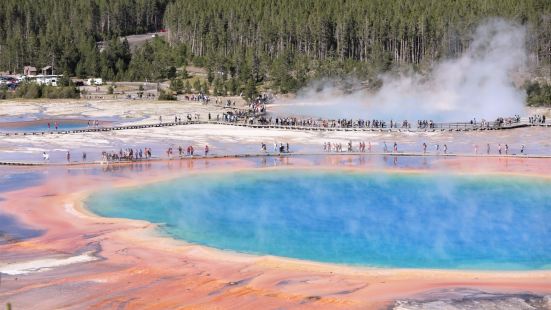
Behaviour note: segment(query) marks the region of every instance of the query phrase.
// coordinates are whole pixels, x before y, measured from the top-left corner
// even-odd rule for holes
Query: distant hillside
[[[283,93],[296,90],[312,79],[353,75],[361,79],[372,79],[382,72],[398,67],[422,70],[438,60],[459,55],[470,45],[472,29],[488,18],[499,17],[525,25],[528,33],[527,40],[531,63],[536,69],[549,69],[551,62],[551,0],[416,0],[299,0],[41,0],[2,0],[0,4],[0,71],[22,71],[24,65],[42,66],[53,65],[57,72],[81,76],[100,76],[107,80],[162,80],[187,77],[186,73],[178,69],[190,65],[207,69],[209,82],[223,92],[241,92],[246,85],[252,88],[262,85]],[[132,42],[117,39],[124,36],[154,32],[163,29],[168,30],[167,41],[144,36],[133,37],[142,40],[131,53]],[[104,40],[105,50],[100,51],[97,43]],[[544,70],[537,73],[549,77],[549,72]]]
[[[53,64],[60,72],[67,71],[74,74],[77,70],[93,75],[100,72],[100,65],[95,42],[105,40],[114,37],[157,31],[162,28],[162,19],[168,0],[1,0],[0,5],[0,70],[21,71],[24,65],[44,66]]]

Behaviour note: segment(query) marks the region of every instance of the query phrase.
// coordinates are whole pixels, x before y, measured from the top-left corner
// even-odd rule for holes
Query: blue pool
[[[87,205],[91,210],[103,216],[140,219],[163,224],[159,227],[163,232],[176,238],[217,248],[257,254],[266,254],[325,262],[382,267],[464,269],[495,269],[520,270],[551,269],[551,182],[540,178],[495,176],[475,176],[407,173],[381,173],[297,170],[260,170],[237,173],[220,173],[190,176],[141,188],[120,189],[97,193],[88,198]]]
[[[50,121],[50,128],[48,128],[48,121],[38,121],[29,121],[13,123],[0,123],[0,132],[10,133],[13,132],[39,132],[56,131],[54,120]],[[80,129],[88,128],[88,124],[87,121],[79,120],[81,121],[67,121],[59,120],[57,131],[62,131]]]

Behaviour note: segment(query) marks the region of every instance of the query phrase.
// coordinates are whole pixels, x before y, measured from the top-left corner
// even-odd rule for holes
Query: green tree
[[[58,84],[60,86],[68,86],[72,84],[72,82],[70,78],[68,70],[67,72],[66,70],[60,78]]]
[[[208,68],[207,73],[207,79],[209,83],[212,83],[215,77],[214,76],[213,70],[210,68]]]
[[[187,79],[184,85],[184,92],[188,94],[192,93],[192,87],[189,81]]]
[[[207,82],[208,81],[204,81],[202,85],[201,86],[201,92],[205,94],[205,95],[209,95],[210,94],[209,90],[209,86]]]
[[[226,83],[226,89],[230,94],[231,95],[237,95],[239,92],[240,85],[236,78],[230,78]]]
[[[251,77],[248,81],[244,90],[243,97],[246,99],[251,100],[255,99],[258,95],[258,92],[254,78]]]
[[[221,79],[220,78],[216,78],[214,81],[213,90],[214,95],[218,96],[222,96],[226,95],[226,93],[224,85]]]
[[[182,93],[182,92],[184,89],[184,84],[182,80],[180,79],[173,79],[172,81],[171,79],[170,89],[178,94]]]
[[[172,101],[177,100],[176,96],[173,96],[171,93],[164,90],[160,90],[158,100],[163,101]]]
[[[196,92],[201,92],[201,86],[202,88],[201,82],[197,79],[196,79],[193,84],[193,90]]]
[[[169,80],[173,80],[176,76],[176,68],[174,66],[170,66],[167,71],[166,78],[171,79]]]

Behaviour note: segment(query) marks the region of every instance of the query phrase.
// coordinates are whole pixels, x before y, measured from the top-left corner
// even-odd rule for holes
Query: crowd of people
[[[334,119],[334,120],[315,118],[283,117],[267,117],[265,114],[257,115],[253,113],[246,116],[245,123],[251,125],[255,124],[275,126],[310,127],[319,128],[362,128],[385,129],[412,129],[412,124],[409,120],[397,121],[392,120],[388,121],[376,119],[369,120],[361,119]],[[504,125],[509,125],[520,122],[519,116],[505,118],[501,117],[492,122],[483,120],[477,122],[475,119],[465,123],[437,123],[432,120],[418,120],[416,129],[457,128],[486,128],[501,127]],[[533,119],[542,121],[542,117]]]
[[[103,151],[101,154],[101,161],[106,163],[113,162],[131,161],[148,160],[152,158],[152,150],[149,146],[144,148],[127,148],[117,151]],[[323,151],[339,153],[344,152],[357,152],[362,153],[369,152],[373,152],[373,146],[371,142],[360,141],[356,142],[350,140],[346,143],[329,141],[323,143]],[[497,144],[494,149],[488,142],[483,151],[478,144],[474,144],[474,155],[489,155],[493,154],[504,155],[513,155],[511,148],[508,144]],[[194,145],[189,145],[186,147],[179,146],[176,148],[172,147],[166,148],[166,158],[172,159],[177,151],[179,158],[190,157],[196,156],[196,151]],[[398,143],[394,142],[391,149],[385,140],[380,147],[382,153],[399,154],[404,152],[399,150]],[[281,143],[274,142],[272,151],[275,153],[291,153],[289,143]],[[448,144],[433,144],[433,150],[432,154],[448,154]],[[424,154],[429,153],[429,145],[424,141],[420,147],[420,151]],[[200,156],[209,157],[210,150],[209,145],[205,145]],[[45,151],[42,153],[43,161],[48,162],[50,159],[50,154]],[[520,155],[526,155],[526,149],[525,145],[521,145],[518,151]],[[261,152],[268,153],[267,143],[261,142]],[[71,151],[66,151],[66,162],[71,163]],[[82,162],[87,162],[87,153],[82,151]]]
[[[209,96],[204,94],[205,93],[198,93],[200,94],[185,95],[184,98],[189,101],[195,101],[200,102],[204,104],[208,104],[210,101],[211,100]]]
[[[274,142],[273,145],[273,152],[276,153],[290,153],[290,148],[289,143],[285,143],[284,145],[281,141],[279,144],[276,142]],[[267,146],[263,141],[261,144],[261,151],[265,153],[268,153]]]
[[[285,118],[279,117],[274,118],[270,117],[261,116],[259,117],[252,117],[248,119],[248,123],[251,124],[257,123],[263,125],[287,126],[306,127],[331,128],[386,128],[386,122],[381,120],[366,120],[360,119],[356,120],[348,119],[340,119],[332,120],[308,118],[286,117]],[[397,127],[397,123],[391,121],[392,125]]]
[[[119,152],[112,151],[108,152],[104,150],[101,155],[101,162],[124,161],[133,161],[138,160],[151,159],[152,155],[152,150],[148,146],[144,148],[136,149],[128,148],[124,149],[120,149]],[[83,153],[83,161],[86,161],[86,153]]]
[[[100,121],[98,120],[88,120],[87,125],[89,127],[91,127],[96,128],[100,126]]]
[[[358,152],[362,153],[367,152],[372,152],[373,148],[371,142],[367,142],[361,141],[357,142],[357,148],[354,147],[353,143],[350,139],[346,144],[346,152]],[[344,152],[342,142],[323,142],[323,152],[338,152],[336,153]],[[391,150],[385,140],[384,140],[381,146],[382,146],[382,153],[399,153],[398,144],[394,142]],[[509,144],[497,144],[497,154],[502,155],[511,155],[511,150]],[[439,154],[448,154],[448,144],[434,144],[434,153]],[[421,145],[422,154],[427,154],[429,145],[424,141]],[[490,144],[486,144],[486,154],[488,155],[493,154],[492,149]],[[522,155],[526,154],[526,150],[525,145],[521,145],[518,152]],[[480,149],[478,145],[474,145],[474,154],[480,154]]]
[[[545,124],[546,122],[546,116],[544,115],[534,115],[529,117],[529,123],[534,125],[537,124]]]

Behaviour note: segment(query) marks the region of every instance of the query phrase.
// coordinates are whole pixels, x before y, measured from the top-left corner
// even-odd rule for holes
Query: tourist
[[[398,152],[398,147],[396,142],[394,142],[393,149],[394,152]]]
[[[487,153],[489,156],[490,152],[490,145],[488,142],[487,147]]]
[[[475,154],[478,155],[478,145],[475,145],[474,148]]]
[[[505,144],[505,154],[508,155],[509,148],[508,144]]]
[[[498,152],[500,156],[502,153],[502,149],[501,144],[498,144]]]
[[[286,146],[286,153],[289,153],[289,144],[287,141]]]
[[[204,149],[205,157],[208,156],[209,150],[208,144],[207,146],[206,144]]]
[[[447,154],[447,148],[448,150],[447,144],[444,144],[444,154]]]
[[[388,152],[388,148],[385,140],[384,145],[384,147],[383,148],[385,153]]]
[[[525,146],[523,145],[521,145],[520,153],[523,154],[524,154]]]
[[[423,153],[426,154],[427,150],[427,145],[424,141],[423,146]]]
[[[66,156],[67,162],[70,162],[70,151],[67,151]]]
[[[87,156],[86,152],[83,152],[82,155],[82,161],[85,162],[87,157]]]

